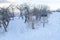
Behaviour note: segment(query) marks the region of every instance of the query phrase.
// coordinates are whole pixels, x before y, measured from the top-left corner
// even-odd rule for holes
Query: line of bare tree
[[[46,25],[44,24],[48,22],[48,18],[51,12],[48,6],[44,5],[40,5],[39,9],[38,7],[34,7],[31,9],[29,5],[25,4],[23,4],[25,5],[15,6],[20,12],[20,16],[18,16],[25,20],[24,23],[28,23],[31,22],[32,26],[31,24],[32,29],[35,29],[35,21],[41,21],[42,18],[43,22],[41,23],[43,23],[43,27]],[[8,7],[4,8],[0,8],[0,27],[3,27],[5,31],[6,32],[7,32],[7,28],[11,19],[14,19],[15,15],[14,17],[14,9],[13,5],[9,5]]]
[[[25,23],[30,21],[32,25],[32,29],[35,29],[34,24],[35,24],[34,20],[39,21],[41,21],[41,19],[43,20],[42,24],[43,22],[43,27],[46,25],[44,24],[48,22],[48,18],[51,12],[48,6],[44,5],[42,5],[38,8],[39,7],[33,7],[33,9],[30,8],[29,5],[25,4],[24,5],[18,6],[15,7],[20,10],[20,17],[24,18],[23,17],[24,15],[25,19]],[[36,19],[33,18],[34,16],[35,18]]]

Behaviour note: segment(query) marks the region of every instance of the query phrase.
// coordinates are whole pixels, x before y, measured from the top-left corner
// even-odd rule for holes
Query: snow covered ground
[[[48,20],[50,21],[45,25],[45,27],[43,29],[41,22],[39,26],[37,23],[36,28],[36,30],[35,28],[34,30],[28,27],[31,26],[26,24],[25,25],[24,20],[20,19],[17,17],[15,17],[15,19],[10,21],[10,23],[8,27],[8,32],[0,32],[0,40],[60,40],[60,13],[56,12],[56,13],[51,14]]]

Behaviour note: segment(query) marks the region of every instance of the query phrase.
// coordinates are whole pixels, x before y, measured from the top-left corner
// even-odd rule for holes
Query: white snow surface
[[[42,23],[35,24],[35,29],[31,29],[30,24],[28,26],[27,23],[25,25],[24,21],[24,19],[23,21],[20,17],[20,19],[17,17],[14,18],[14,20],[11,20],[7,29],[8,29],[8,32],[0,32],[0,40],[60,40],[60,13],[57,12],[53,13],[49,16],[48,20],[48,24],[47,22],[45,26],[43,29]]]

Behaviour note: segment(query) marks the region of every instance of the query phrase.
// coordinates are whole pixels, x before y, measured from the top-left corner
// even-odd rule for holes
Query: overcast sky
[[[12,3],[13,4],[20,4],[25,3],[37,5],[37,4],[41,4],[48,5],[51,9],[56,10],[54,9],[60,8],[60,0],[0,0],[0,6],[4,6],[2,5],[6,6]]]

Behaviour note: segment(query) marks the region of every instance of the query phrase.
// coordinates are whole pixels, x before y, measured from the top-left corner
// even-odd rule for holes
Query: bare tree
[[[21,17],[23,20],[23,10],[24,10],[22,5],[18,6],[15,7],[20,11],[19,19]]]
[[[0,13],[0,17],[1,15],[0,20],[1,25],[2,23],[1,28],[3,26],[6,33],[7,31],[7,27],[12,17],[12,13],[10,12],[9,7],[5,8],[1,8]]]
[[[41,18],[43,18],[43,27],[44,27],[46,22],[48,22],[48,19],[47,19],[50,12],[49,7],[45,5],[42,5],[40,11],[41,9],[40,13],[41,11]]]
[[[38,9],[38,7],[34,7],[32,11],[34,13],[32,14],[36,16],[36,21],[42,21],[40,20],[44,21],[41,23],[43,23],[43,27],[46,25],[44,24],[48,22],[48,17],[51,12],[50,13],[49,7],[45,5],[41,5]]]
[[[33,30],[34,28],[34,23],[32,18],[33,14],[32,16],[32,11],[30,11],[30,7],[26,4],[24,4],[24,6],[23,4],[21,8],[21,6],[17,7],[20,11],[20,16],[23,17],[24,15],[25,20],[25,24],[27,21],[27,23],[31,22],[32,26],[31,24]]]

